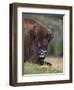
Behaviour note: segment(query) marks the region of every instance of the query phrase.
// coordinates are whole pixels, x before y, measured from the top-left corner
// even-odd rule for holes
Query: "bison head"
[[[25,29],[24,33],[25,31],[24,35],[25,33],[24,38],[24,43],[25,51],[24,49],[26,60],[28,60],[31,56],[35,55],[35,59],[37,62],[38,63],[42,65],[43,65],[45,57],[47,56],[48,48],[48,44],[52,38],[53,37],[53,33],[52,33],[51,29],[49,29],[45,27],[41,24],[36,21],[33,21],[33,20],[29,18],[25,18],[24,21],[24,31]]]

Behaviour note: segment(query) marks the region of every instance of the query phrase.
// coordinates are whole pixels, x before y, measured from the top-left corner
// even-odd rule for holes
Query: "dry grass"
[[[60,58],[56,57],[58,58],[52,57],[48,57],[44,60],[47,62],[51,63],[53,68],[57,69],[58,70],[63,71],[63,58]]]

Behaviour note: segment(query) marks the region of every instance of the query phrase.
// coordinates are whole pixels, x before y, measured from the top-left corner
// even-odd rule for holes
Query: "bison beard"
[[[45,63],[44,60],[47,55],[48,48],[48,44],[51,39],[52,39],[53,35],[51,31],[52,30],[45,27],[36,21],[35,21],[30,18],[24,18],[24,62],[26,62],[26,61],[38,64],[43,65]]]

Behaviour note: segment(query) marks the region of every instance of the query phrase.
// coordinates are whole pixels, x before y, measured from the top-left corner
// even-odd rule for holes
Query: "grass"
[[[56,69],[51,66],[43,65],[34,64],[27,62],[24,64],[24,74],[33,74],[46,73],[61,73],[62,71]]]

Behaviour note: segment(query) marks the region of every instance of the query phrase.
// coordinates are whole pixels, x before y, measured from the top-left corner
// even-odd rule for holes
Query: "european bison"
[[[30,18],[26,18],[28,17],[24,18],[24,62],[28,61],[34,63],[36,63],[42,65],[44,64],[44,60],[47,55],[48,48],[48,44],[52,38],[53,36],[51,29],[49,29],[44,26],[38,22]]]

